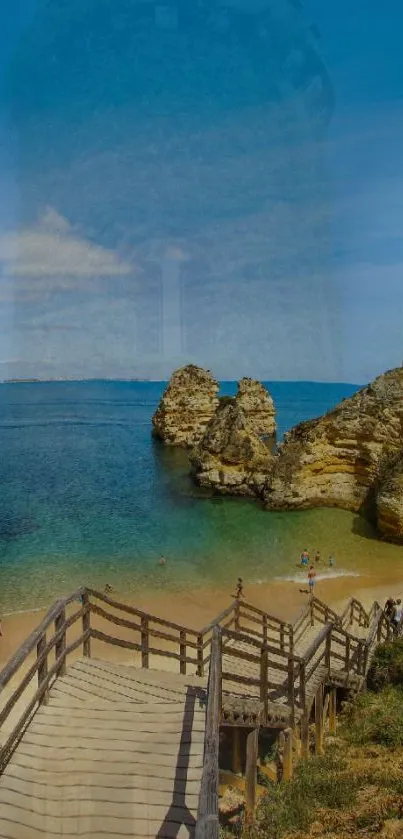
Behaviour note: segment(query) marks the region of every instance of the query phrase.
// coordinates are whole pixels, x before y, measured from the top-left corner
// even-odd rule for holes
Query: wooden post
[[[291,709],[290,722],[291,726],[294,726],[295,716],[295,698],[294,677],[295,673],[294,666],[295,668],[294,658],[290,657],[288,660],[288,687],[287,691],[288,695],[288,703]]]
[[[330,691],[329,719],[329,734],[335,735],[337,726],[337,690],[334,686]]]
[[[359,675],[363,672],[364,662],[364,642],[360,640],[358,643],[357,667],[357,674]]]
[[[239,600],[235,600],[235,631],[239,631],[240,629],[240,604]]]
[[[268,636],[267,616],[265,613],[263,616],[262,622],[263,642],[265,644],[267,644]]]
[[[314,626],[314,604],[313,593],[312,593],[308,596],[310,596],[310,620],[311,626]]]
[[[263,704],[263,724],[266,725],[268,716],[268,655],[267,648],[263,647],[261,651],[260,668],[260,699]]]
[[[147,616],[141,617],[141,645],[142,649],[141,653],[142,661],[142,668],[149,668],[149,621]]]
[[[323,688],[321,684],[316,691],[315,700],[315,750],[317,754],[321,754],[323,751]]]
[[[301,753],[302,759],[308,759],[309,755],[309,718],[308,713],[306,708],[304,708],[300,723],[301,731]]]
[[[65,630],[66,614],[64,606],[55,619],[55,633],[63,632],[60,638],[55,645],[55,657],[57,662],[60,658],[60,665],[56,672],[56,677],[65,675],[66,671],[66,659],[65,655],[66,643],[66,628]]]
[[[345,659],[345,668],[346,672],[349,672],[350,654],[350,637],[346,638]]]
[[[323,707],[323,726],[325,731],[326,723],[326,719],[328,715],[329,710],[330,698],[330,693],[328,692],[325,697]]]
[[[290,728],[284,730],[284,741],[283,764],[283,780],[287,781],[291,780],[293,772],[293,730]]]
[[[283,652],[284,650],[284,625],[282,622],[280,625],[280,648]]]
[[[85,611],[82,618],[82,625],[83,633],[89,632],[90,628],[91,617],[90,604],[88,592],[84,592],[81,599],[82,605],[85,606]],[[83,642],[83,653],[84,657],[91,657],[91,639],[89,635]]]
[[[203,635],[198,635],[197,638],[197,675],[201,677],[204,675],[203,654]]]
[[[291,624],[289,627],[289,651],[292,655],[294,651],[294,632],[293,627]]]
[[[332,635],[331,630],[326,637],[325,658],[325,666],[328,672],[329,672],[330,668],[331,658],[331,649]]]
[[[246,753],[245,784],[245,794],[246,804],[245,810],[247,824],[253,822],[254,818],[256,798],[257,774],[258,746],[258,728],[251,731],[247,736]]]
[[[233,742],[232,765],[232,770],[234,774],[241,774],[242,772],[241,740],[241,729],[237,726],[232,727],[233,735]]]
[[[363,647],[363,675],[365,675],[367,671],[368,667],[369,651],[369,647],[366,642]]]
[[[306,705],[306,671],[305,662],[301,662],[300,667],[300,675],[299,696],[301,709],[304,710]]]
[[[48,660],[46,655],[44,659],[38,668],[38,688],[40,688],[46,683],[48,675]],[[46,647],[46,632],[39,639],[37,645],[37,657],[41,656],[43,652]],[[49,700],[49,691],[47,687],[39,700],[39,704],[47,705]]]
[[[186,631],[181,630],[180,633],[180,673],[186,676]]]
[[[354,616],[354,601],[352,601],[350,605],[350,618],[349,622],[351,626],[353,624]]]

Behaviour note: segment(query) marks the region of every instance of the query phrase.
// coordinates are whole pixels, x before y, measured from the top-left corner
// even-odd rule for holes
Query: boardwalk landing
[[[354,598],[341,616],[313,597],[292,626],[244,602],[235,602],[203,630],[196,631],[139,611],[90,589],[82,589],[54,606],[0,674],[0,839],[55,839],[62,836],[84,839],[150,839],[218,839],[219,727],[224,726],[247,729],[246,812],[253,817],[259,728],[278,729],[291,744],[294,732],[300,737],[303,757],[309,753],[308,725],[313,705],[319,742],[323,734],[323,700],[335,712],[337,687],[357,690],[362,685],[376,644],[389,638],[392,630],[377,602],[368,614]],[[105,660],[113,645],[130,651],[130,665]],[[106,657],[94,653],[95,643]]]
[[[194,836],[203,763],[205,718],[206,680],[85,659],[75,662],[51,689],[49,704],[39,709],[0,779],[0,836],[4,839],[51,839],[62,836],[119,839],[129,837],[170,839]]]

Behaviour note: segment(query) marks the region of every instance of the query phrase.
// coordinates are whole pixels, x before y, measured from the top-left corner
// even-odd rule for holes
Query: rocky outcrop
[[[198,443],[203,436],[208,422],[214,414],[218,406],[218,383],[211,373],[197,366],[190,364],[174,372],[162,397],[159,405],[152,419],[153,427],[153,434],[169,445],[191,447]]]
[[[190,452],[191,473],[199,485],[212,488],[223,494],[242,495],[256,495],[261,492],[271,468],[273,457],[265,444],[254,431],[242,410],[236,402],[221,405],[207,426],[205,433],[199,445]]]
[[[403,436],[403,367],[384,374],[319,419],[301,423],[285,435],[284,441],[279,447],[264,494],[265,504],[271,509],[306,508],[316,506],[334,506],[357,511],[365,509],[366,505],[373,501],[376,483],[382,471],[383,465],[401,449]]]
[[[261,436],[272,436],[276,433],[275,413],[275,409],[273,400],[270,394],[263,384],[256,380],[249,378],[242,378],[238,384],[238,391],[235,398],[236,403],[245,415],[249,423],[256,433]]]
[[[376,494],[376,505],[377,527],[381,536],[388,540],[403,543],[403,448],[398,456],[394,458],[393,462],[387,465],[384,469],[384,476],[380,479]]]

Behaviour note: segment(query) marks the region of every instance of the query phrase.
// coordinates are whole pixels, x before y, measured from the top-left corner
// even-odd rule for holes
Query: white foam
[[[319,572],[316,573],[315,581],[334,579],[344,577],[352,577],[356,578],[361,576],[359,572],[342,569],[334,570]],[[308,580],[307,571],[297,574],[274,577],[274,581],[303,583],[308,584]]]

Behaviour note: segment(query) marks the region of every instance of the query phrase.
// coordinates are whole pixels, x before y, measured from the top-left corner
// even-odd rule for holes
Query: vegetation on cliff
[[[358,839],[379,835],[395,839],[403,837],[403,639],[378,648],[370,672],[367,691],[361,694],[353,701],[345,704],[337,737],[328,738],[324,755],[313,756],[296,767],[292,780],[275,785],[261,777],[261,783],[267,783],[267,792],[260,800],[255,824],[250,827],[243,825],[241,820],[233,824],[231,828],[222,828],[222,839],[236,836],[249,839],[303,839],[310,837],[317,839]]]

